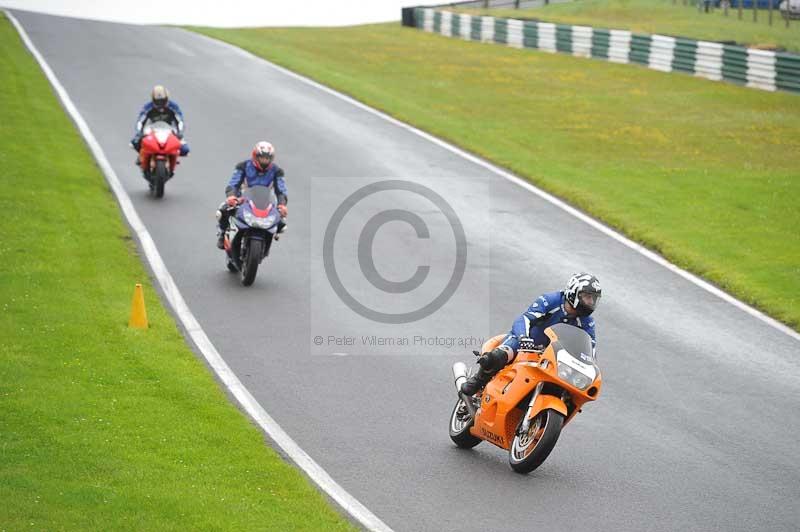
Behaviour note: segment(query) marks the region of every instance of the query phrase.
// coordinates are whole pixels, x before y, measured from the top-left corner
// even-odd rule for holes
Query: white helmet
[[[260,141],[255,146],[252,152],[252,161],[258,170],[263,172],[267,169],[274,159],[275,155],[275,150],[272,144],[266,141]]]
[[[169,95],[168,91],[164,86],[160,85],[155,85],[152,90],[151,95],[151,99],[154,106],[158,109],[162,109],[168,105],[169,99]]]

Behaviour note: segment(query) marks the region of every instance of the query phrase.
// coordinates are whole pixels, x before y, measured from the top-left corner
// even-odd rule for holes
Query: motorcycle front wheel
[[[515,434],[509,452],[509,464],[514,471],[521,473],[529,473],[541,465],[553,449],[558,439],[564,420],[564,416],[558,412],[550,409],[546,409],[539,413],[531,422],[525,434]],[[521,419],[520,424],[525,421]]]
[[[242,262],[241,281],[244,286],[250,286],[254,282],[259,264],[262,258],[264,242],[262,240],[248,239],[246,254]]]
[[[467,449],[472,448],[481,443],[481,439],[471,434],[469,430],[472,426],[474,420],[470,417],[463,400],[459,398],[454,408],[450,418],[449,434],[451,439],[458,447]]]
[[[168,172],[165,160],[157,160],[153,181],[153,190],[155,198],[162,198],[164,194],[164,185],[168,177]]]

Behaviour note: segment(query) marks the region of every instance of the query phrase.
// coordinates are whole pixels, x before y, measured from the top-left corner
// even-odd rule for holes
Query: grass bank
[[[346,28],[306,29],[193,29],[236,45],[339,90],[510,169],[626,233],[631,237],[798,329],[800,325],[800,212],[795,205],[800,194],[800,102],[797,95],[767,92],[623,65],[451,39],[390,23]]]
[[[215,530],[337,530],[353,529],[300,474],[269,448],[259,430],[231,404],[202,362],[188,349],[173,320],[158,301],[115,202],[101,174],[32,57],[28,54],[8,20],[0,14],[0,166],[4,175],[0,195],[0,299],[0,501],[0,528],[10,530]],[[145,332],[126,328],[134,283],[144,281],[151,328]]]
[[[679,1],[675,4],[670,0],[581,0],[522,10],[506,9],[460,9],[456,11],[510,18],[535,18],[543,21],[615,29],[625,29],[640,33],[670,35],[712,41],[734,41],[742,45],[770,49],[778,48],[800,53],[800,20],[792,20],[788,29],[777,10],[778,0],[774,1],[773,26],[768,26],[768,12],[759,9],[757,22],[753,22],[753,10],[743,9],[742,20],[738,20],[738,12],[736,8],[729,9],[727,17],[721,8],[709,13],[699,13],[692,0],[688,6]],[[732,0],[735,7],[738,0]]]

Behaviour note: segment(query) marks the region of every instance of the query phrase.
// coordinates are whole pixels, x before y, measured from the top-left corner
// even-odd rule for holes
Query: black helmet
[[[589,315],[597,308],[602,292],[599,281],[596,277],[588,273],[583,272],[573,275],[568,281],[564,292],[566,301],[576,309],[578,315],[584,317]]]
[[[169,94],[167,90],[164,86],[160,85],[155,85],[152,90],[151,97],[153,105],[158,109],[162,109],[166,107],[168,103],[169,99]]]

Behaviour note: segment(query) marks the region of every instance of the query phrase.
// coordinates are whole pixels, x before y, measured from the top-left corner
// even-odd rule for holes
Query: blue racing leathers
[[[527,337],[532,340],[534,349],[543,350],[550,342],[550,338],[543,332],[546,328],[558,323],[564,323],[579,327],[589,334],[594,351],[596,345],[595,324],[594,318],[590,316],[586,317],[570,316],[565,309],[565,297],[562,291],[543,294],[537,298],[519,318],[514,323],[511,330],[501,345],[510,348],[515,356],[519,347],[521,337]]]
[[[235,170],[225,190],[226,196],[239,196],[241,192],[241,188],[244,183],[249,187],[262,185],[267,187],[272,186],[275,192],[279,205],[286,205],[288,200],[288,192],[284,178],[284,171],[274,163],[270,164],[265,171],[260,171],[253,162],[249,159],[236,165]]]
[[[170,100],[164,108],[160,109],[156,108],[152,102],[147,102],[143,107],[138,116],[135,129],[137,135],[141,135],[144,125],[148,122],[154,122],[163,121],[175,127],[177,135],[183,137],[184,123],[183,115],[180,108],[176,102]]]
[[[178,138],[182,140],[181,151],[181,155],[184,156],[188,154],[190,150],[188,144],[183,140],[184,132],[184,121],[182,112],[178,104],[171,100],[161,109],[155,107],[152,102],[148,102],[144,105],[137,118],[135,129],[135,134],[131,143],[138,152],[139,144],[142,138],[144,126],[148,123],[152,123],[162,121],[171,125],[174,129]]]

